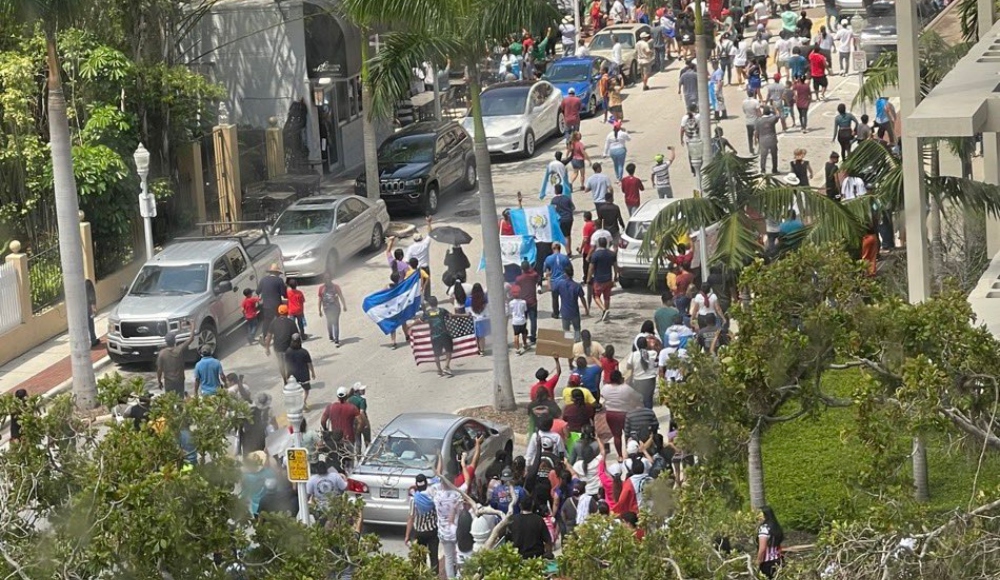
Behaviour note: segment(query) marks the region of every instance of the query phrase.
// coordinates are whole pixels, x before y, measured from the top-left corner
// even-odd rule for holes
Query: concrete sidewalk
[[[63,333],[0,367],[0,394],[11,393],[20,388],[27,389],[29,395],[44,395],[67,388],[71,383],[72,376],[68,333]],[[91,360],[97,373],[108,367],[110,363],[104,343],[109,307],[95,317],[95,327],[102,342],[91,349]]]

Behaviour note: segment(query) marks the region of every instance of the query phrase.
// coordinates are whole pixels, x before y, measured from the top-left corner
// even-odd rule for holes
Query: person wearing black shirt
[[[129,408],[126,412],[125,418],[132,419],[134,430],[139,431],[144,423],[148,420],[150,409],[151,398],[147,395],[142,395],[139,399],[138,403]]]
[[[315,372],[309,351],[303,348],[301,338],[297,335],[293,335],[290,347],[284,354],[288,375],[294,377],[304,390],[304,398],[303,402],[307,405],[307,401],[311,386],[311,379],[315,379]]]
[[[278,307],[282,304],[282,300],[286,295],[286,285],[281,276],[280,266],[276,263],[270,266],[266,276],[262,278],[258,284],[256,293],[261,297],[261,337],[266,336],[270,326],[277,314]]]
[[[566,240],[566,246],[568,254],[571,254],[573,246],[572,241],[572,231],[574,218],[575,206],[571,197],[564,195],[562,184],[557,184],[553,187],[555,194],[550,203],[555,208],[560,220],[560,229]],[[557,159],[561,161],[561,155],[557,151]]]
[[[802,11],[800,14],[801,18],[797,21],[796,28],[798,37],[803,38],[811,38],[812,34],[812,28],[813,24],[811,19],[809,19],[806,12]]]
[[[540,558],[551,552],[552,542],[548,529],[542,516],[534,513],[535,503],[531,496],[527,496],[521,502],[520,513],[511,516],[506,533],[508,541],[513,545],[524,559]]]
[[[829,160],[825,165],[825,192],[828,198],[832,200],[839,200],[841,195],[838,175],[839,171],[838,160],[839,162],[839,153],[832,152]]]
[[[598,220],[607,231],[612,234],[613,238],[616,242],[619,239],[621,230],[625,225],[620,209],[613,201],[613,194],[609,191],[606,195],[604,203],[597,204],[596,209]]]
[[[21,413],[19,412],[13,412],[10,416],[10,441],[20,441],[22,428],[20,419]],[[28,394],[26,389],[20,388],[14,393],[14,397],[19,400],[21,404],[27,399]]]
[[[296,322],[288,316],[288,308],[284,304],[276,308],[278,316],[273,320],[264,336],[264,343],[265,355],[269,357],[272,346],[275,352],[279,370],[283,381],[287,381],[289,375],[286,363],[285,353],[291,346],[293,336],[298,334],[298,328]]]

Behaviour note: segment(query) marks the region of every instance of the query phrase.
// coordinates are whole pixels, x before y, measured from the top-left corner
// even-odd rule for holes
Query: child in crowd
[[[242,291],[244,297],[241,304],[242,309],[246,323],[248,344],[253,344],[255,340],[256,330],[257,330],[261,299],[253,294],[252,288],[247,288]]]
[[[288,308],[288,316],[295,321],[303,341],[308,338],[305,332],[306,322],[304,314],[305,306],[305,296],[303,292],[297,289],[298,284],[295,278],[287,280],[287,287],[286,296]]]
[[[510,287],[509,291],[511,298],[508,304],[508,311],[511,318],[514,336],[514,345],[517,355],[523,354],[529,345],[527,327],[527,305],[525,300],[520,297],[520,287],[515,285]]]

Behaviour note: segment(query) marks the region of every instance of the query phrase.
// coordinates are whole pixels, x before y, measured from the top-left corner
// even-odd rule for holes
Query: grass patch
[[[863,515],[876,499],[856,486],[858,473],[869,465],[871,451],[857,441],[854,410],[838,408],[823,411],[815,418],[806,417],[786,423],[776,424],[765,433],[762,446],[767,501],[787,528],[815,532],[834,519],[852,519]],[[940,512],[966,507],[972,494],[972,487],[978,463],[979,449],[969,449],[969,442],[941,433],[926,437],[931,499],[928,505],[931,511]],[[1000,454],[987,450],[976,489],[990,489],[1000,484]],[[854,372],[837,372],[824,377],[825,388],[831,393],[843,397],[850,397],[853,385],[860,375]],[[909,461],[899,465],[900,478],[908,483],[913,478]],[[909,446],[908,434],[900,433],[899,446]],[[908,493],[912,487],[907,484],[900,493]]]

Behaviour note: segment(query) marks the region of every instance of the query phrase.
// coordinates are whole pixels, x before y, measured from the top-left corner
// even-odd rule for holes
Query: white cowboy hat
[[[789,185],[796,186],[800,185],[800,181],[798,177],[793,173],[789,173],[783,177],[784,182]]]

